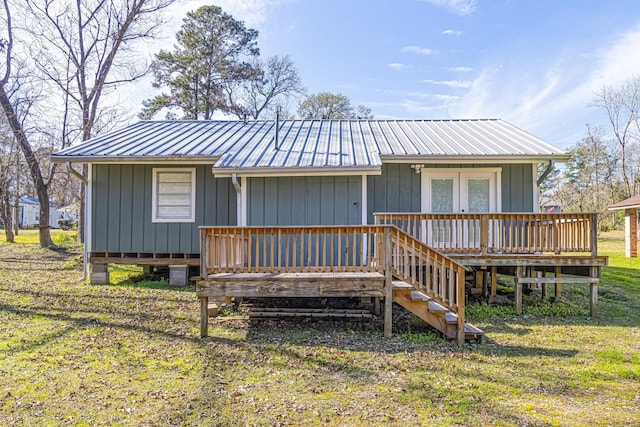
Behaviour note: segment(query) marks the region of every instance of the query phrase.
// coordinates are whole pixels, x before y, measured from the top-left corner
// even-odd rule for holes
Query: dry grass
[[[78,254],[42,250],[31,244],[0,245],[0,425],[220,425],[554,425],[634,425],[640,417],[640,262],[622,257],[623,243],[618,239],[602,239],[600,248],[613,258],[603,273],[600,319],[589,319],[586,288],[565,286],[568,300],[560,303],[541,302],[538,294],[526,298],[524,316],[515,316],[511,307],[496,308],[480,305],[470,308],[468,316],[488,332],[489,341],[481,346],[468,345],[461,349],[439,338],[405,315],[399,316],[393,340],[382,340],[378,323],[360,329],[345,323],[213,321],[209,339],[198,340],[198,305],[192,288],[173,289],[161,283],[126,281],[135,268],[112,273],[113,284],[100,286],[80,283]]]

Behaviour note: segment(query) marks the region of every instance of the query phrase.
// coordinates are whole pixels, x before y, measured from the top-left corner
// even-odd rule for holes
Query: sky
[[[640,1],[634,0],[338,0],[189,0],[170,10],[171,21],[166,28],[167,38],[161,43],[165,50],[172,44],[171,37],[179,28],[186,12],[207,4],[216,4],[249,27],[259,31],[258,43],[263,58],[274,55],[289,55],[297,67],[309,94],[327,91],[347,95],[354,105],[363,104],[369,106],[377,119],[456,119],[501,118],[565,150],[584,137],[587,123],[608,128],[604,111],[593,105],[595,95],[604,85],[616,87],[640,71]],[[146,94],[150,92],[150,82],[142,82]]]

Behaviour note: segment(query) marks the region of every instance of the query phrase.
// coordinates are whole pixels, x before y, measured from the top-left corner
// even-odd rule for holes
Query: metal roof
[[[277,171],[342,170],[379,171],[383,161],[417,161],[427,163],[431,161],[466,162],[565,160],[568,156],[560,149],[502,120],[490,119],[473,120],[286,120],[280,122],[278,144],[276,150],[273,121],[142,121],[55,153],[52,157],[54,161],[88,162],[93,163],[108,161],[118,162],[179,160],[186,161],[211,161],[217,173],[263,173]]]

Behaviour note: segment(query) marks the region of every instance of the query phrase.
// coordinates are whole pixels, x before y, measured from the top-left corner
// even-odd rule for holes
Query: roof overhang
[[[50,157],[53,163],[67,163],[65,162],[78,163],[105,164],[156,164],[160,163],[183,164],[214,164],[219,160],[219,156],[211,156],[207,157],[201,156],[59,156],[53,155]]]
[[[636,195],[614,204],[608,207],[608,210],[612,211],[630,209],[636,209],[640,208],[640,195]]]
[[[562,162],[566,161],[570,158],[570,154],[558,154],[556,155],[502,155],[498,156],[484,155],[471,155],[467,156],[453,155],[380,155],[381,161],[385,163],[416,163],[449,164],[453,163],[458,164],[498,163],[542,163],[551,160]]]
[[[244,168],[216,168],[215,166],[211,168],[215,177],[231,177],[234,173],[238,176],[253,177],[280,176],[341,176],[364,175],[381,175],[382,171],[380,166],[370,167],[329,167],[281,168],[262,168],[258,167]]]
[[[610,211],[615,211],[629,209],[640,209],[640,204],[631,204],[633,205],[619,206],[611,206],[607,209]]]

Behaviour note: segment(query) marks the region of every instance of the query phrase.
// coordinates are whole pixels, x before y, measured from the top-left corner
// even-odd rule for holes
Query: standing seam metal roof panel
[[[467,158],[471,156],[488,159],[494,156],[514,156],[542,158],[567,158],[561,150],[514,126],[500,120],[487,120],[284,120],[280,122],[279,150],[274,149],[274,123],[270,121],[241,122],[233,121],[143,121],[63,150],[51,156],[58,162],[80,158],[84,161],[109,161],[141,159],[161,159],[166,156],[202,158],[219,157],[215,165],[215,169],[282,168],[297,168],[380,167],[380,156],[387,158],[419,158],[427,161],[431,158]]]

